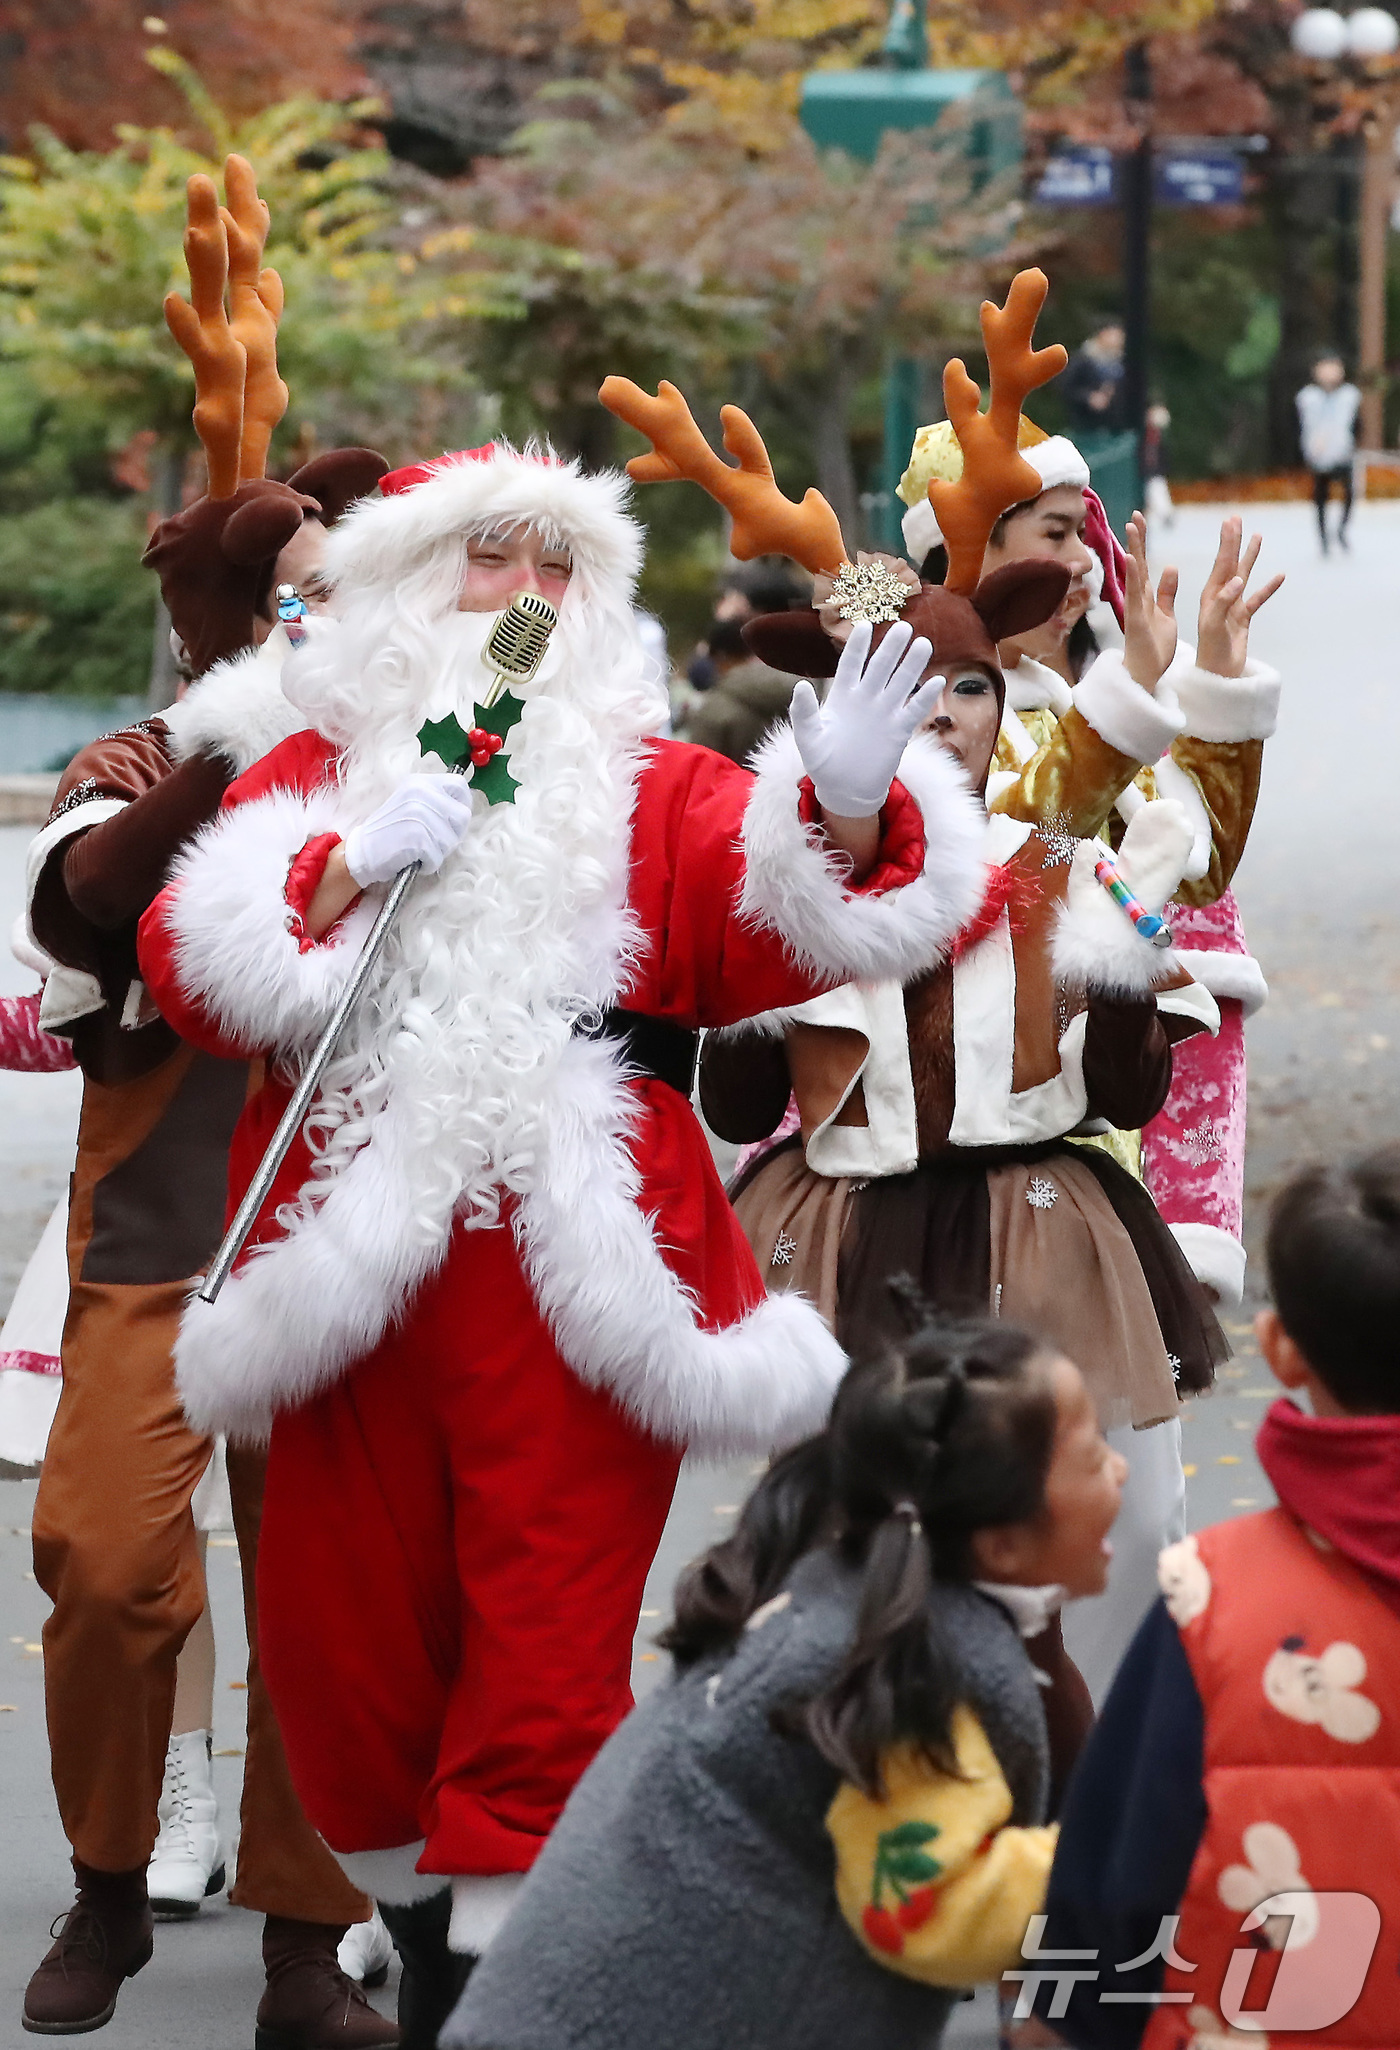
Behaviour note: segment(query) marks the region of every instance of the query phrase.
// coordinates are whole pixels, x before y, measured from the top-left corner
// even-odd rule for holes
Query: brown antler
[[[1049,289],[1045,274],[1036,268],[1019,273],[1013,280],[1003,309],[986,300],[981,307],[981,325],[990,371],[991,397],[988,413],[980,413],[980,391],[959,358],[948,363],[944,376],[944,402],[962,450],[965,469],[957,483],[933,480],[927,489],[948,553],[947,589],[970,594],[980,581],[986,546],[998,516],[1041,491],[1040,477],[1018,452],[1018,435],[1023,399],[1065,367],[1068,352],[1058,344],[1037,351],[1032,347],[1033,329]]]
[[[288,390],[278,373],[276,350],[278,326],[283,306],[283,287],[277,271],[260,267],[270,222],[269,209],[259,196],[253,166],[242,156],[230,155],[225,164],[226,207],[221,210],[228,243],[228,264],[232,331],[246,351],[240,467],[242,481],[263,477],[272,432],[287,411]]]
[[[813,573],[835,573],[848,558],[837,518],[829,503],[812,487],[799,505],[786,498],[776,485],[771,462],[758,430],[742,410],[730,404],[721,409],[725,449],[738,460],[736,469],[716,455],[699,429],[680,390],[663,379],[654,398],[626,378],[611,375],[600,388],[600,400],[611,412],[649,438],[653,451],[628,461],[628,473],[639,483],[687,479],[697,483],[732,515],[731,553],[743,561],[767,553],[782,553]]]
[[[190,302],[172,291],[163,302],[167,326],[195,369],[196,397],[193,420],[208,462],[208,496],[213,499],[231,498],[239,485],[247,353],[229,322],[223,301],[229,266],[228,239],[213,180],[198,173],[187,184],[187,221],[184,248],[191,289]]]

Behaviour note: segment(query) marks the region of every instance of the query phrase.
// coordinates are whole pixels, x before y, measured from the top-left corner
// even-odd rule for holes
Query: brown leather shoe
[[[399,2028],[373,2009],[360,1986],[339,1969],[336,1952],[347,1925],[326,1925],[268,1915],[263,1934],[263,1955],[268,1984],[256,2015],[255,2050],[395,2050],[401,2040]]]
[[[54,2035],[73,2035],[98,2030],[111,2019],[122,1982],[149,1962],[153,1949],[153,1920],[147,1897],[145,1866],[123,1873],[102,1873],[73,1860],[78,1886],[78,1899],[64,1918],[54,1943],[28,1983],[21,2022],[27,2032]]]

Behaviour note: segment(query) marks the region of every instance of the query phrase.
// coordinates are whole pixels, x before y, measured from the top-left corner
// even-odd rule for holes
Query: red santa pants
[[[564,1362],[537,1310],[508,1228],[456,1234],[442,1271],[418,1294],[404,1323],[323,1397],[276,1420],[270,1449],[259,1565],[260,1647],[296,1786],[310,1818],[337,1852],[388,1849],[426,1839],[422,1872],[485,1874],[527,1870],[592,1756],[631,1706],[630,1663],[639,1606],[675,1488],[680,1454],[644,1434],[609,1397],[586,1387]]]

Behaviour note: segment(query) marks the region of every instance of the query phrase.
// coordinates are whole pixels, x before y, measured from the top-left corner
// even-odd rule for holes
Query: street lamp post
[[[1331,7],[1306,8],[1294,21],[1290,39],[1296,54],[1317,67],[1348,66],[1370,89],[1370,103],[1364,121],[1359,230],[1358,376],[1362,394],[1361,439],[1366,448],[1383,447],[1386,370],[1386,295],[1387,239],[1395,183],[1394,140],[1400,92],[1394,61],[1400,42],[1400,23],[1383,7],[1361,7],[1346,17]]]

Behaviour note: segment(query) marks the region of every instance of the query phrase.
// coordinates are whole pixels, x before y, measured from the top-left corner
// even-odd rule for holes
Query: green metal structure
[[[1022,150],[1021,108],[1004,74],[982,69],[936,70],[928,67],[926,0],[894,0],[879,68],[813,71],[804,79],[801,114],[804,127],[818,147],[840,149],[863,161],[874,161],[886,130],[917,131],[934,127],[952,107],[976,101],[978,113],[970,125],[967,145],[977,188],[1020,166]],[[897,356],[891,359],[886,371],[879,509],[874,524],[884,547],[902,551],[901,504],[895,495],[919,422],[923,367],[914,359]]]

